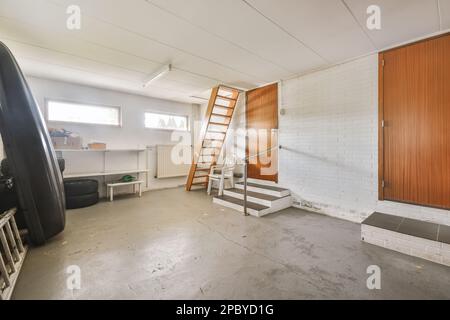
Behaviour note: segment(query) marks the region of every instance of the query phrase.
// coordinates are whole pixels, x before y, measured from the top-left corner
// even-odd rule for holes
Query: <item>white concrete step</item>
[[[247,191],[249,191],[263,194],[270,195],[277,197],[285,197],[290,195],[290,190],[278,187],[279,186],[273,185],[264,185],[259,183],[249,182],[247,184]],[[240,182],[235,184],[235,188],[244,190],[244,187],[243,182]]]
[[[253,183],[262,185],[275,186],[275,187],[279,185],[276,182],[272,181],[257,179],[252,178],[248,178],[247,181],[249,183]]]
[[[269,207],[282,208],[286,208],[292,206],[292,197],[289,195],[284,197],[280,197],[249,191],[247,191],[247,201]],[[243,200],[244,198],[244,189],[233,188],[224,190],[224,195]]]
[[[258,217],[271,213],[279,211],[292,206],[293,200],[288,189],[281,188],[271,182],[262,184],[260,181],[253,179],[247,183],[247,212],[251,215]],[[236,183],[234,188],[224,190],[223,196],[215,196],[213,202],[236,210],[244,213],[244,187],[243,183]]]
[[[244,202],[243,200],[232,197],[225,195],[220,196],[215,196],[213,199],[213,203],[215,203],[238,211],[244,213]],[[275,212],[274,209],[269,207],[250,202],[247,202],[247,213],[253,216],[260,217],[270,213]]]

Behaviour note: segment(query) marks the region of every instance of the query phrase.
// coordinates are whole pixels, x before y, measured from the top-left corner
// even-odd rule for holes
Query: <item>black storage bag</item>
[[[65,203],[62,176],[59,169],[56,157],[43,117],[20,69],[12,54],[4,44],[0,42],[0,131],[8,161],[9,169],[14,177],[19,203],[23,212],[28,231],[29,238],[34,245],[42,244],[51,237],[61,232],[65,226]]]

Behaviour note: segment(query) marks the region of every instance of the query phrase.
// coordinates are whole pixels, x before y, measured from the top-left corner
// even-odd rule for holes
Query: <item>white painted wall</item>
[[[107,143],[108,148],[148,148],[148,167],[150,171],[148,175],[148,189],[156,189],[174,187],[184,184],[185,177],[177,178],[155,179],[156,169],[156,150],[154,146],[158,144],[176,144],[171,139],[172,131],[148,129],[144,127],[144,111],[150,111],[186,115],[190,117],[191,122],[197,121],[199,114],[199,106],[129,94],[69,83],[55,81],[32,77],[26,78],[34,95],[43,113],[45,109],[45,99],[58,99],[84,103],[120,106],[122,111],[122,127],[112,127],[108,126],[61,123],[47,123],[49,127],[63,128],[80,134],[83,139],[83,144],[87,144],[92,140],[98,140]],[[94,172],[96,167],[102,164],[100,155],[87,153],[79,154],[65,154],[67,171],[78,172]],[[136,168],[136,154],[123,154],[115,156],[110,154],[109,170]],[[146,159],[146,154],[141,152],[140,167],[145,167]]]
[[[353,221],[359,222],[373,212],[377,211],[450,225],[450,211],[403,204],[385,201],[378,201],[377,181],[378,169],[378,96],[378,78],[377,55],[372,55],[348,63],[283,82],[281,86],[281,101],[280,108],[286,109],[286,114],[279,117],[279,140],[281,146],[279,164],[279,184],[291,190],[297,202],[297,206]]]

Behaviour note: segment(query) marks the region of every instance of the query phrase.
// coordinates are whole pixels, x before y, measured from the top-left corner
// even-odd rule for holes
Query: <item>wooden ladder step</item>
[[[228,118],[233,118],[231,116],[227,115],[220,114],[214,113],[210,114],[213,116]]]
[[[213,141],[217,141],[221,142],[224,140],[222,139],[204,139],[203,142],[208,141],[212,142]]]
[[[190,184],[194,185],[205,185],[208,183],[206,182],[194,182]]]
[[[229,124],[227,124],[215,122],[209,122],[209,125],[216,125],[227,126],[228,128]]]
[[[230,109],[234,109],[234,107],[229,107],[215,104],[214,107],[214,108],[218,107],[216,108]]]
[[[242,90],[228,86],[228,85],[221,84],[217,87],[221,90],[234,93],[238,93],[242,91]]]
[[[221,149],[221,148],[207,147],[202,147],[201,151],[205,150],[206,149],[211,149],[220,151]]]
[[[237,99],[233,98],[220,95],[217,95],[217,99],[218,98],[231,101],[237,101]]]
[[[217,148],[213,148],[203,147],[201,150],[201,152],[204,150],[208,149],[219,150],[219,151],[222,149]],[[206,156],[208,155],[206,154],[202,154]]]
[[[211,157],[211,158],[216,156],[220,154],[220,152],[214,152],[216,153],[202,154],[199,156],[207,157]]]
[[[223,140],[214,140],[220,142],[217,146],[213,147],[206,147],[204,143],[201,148],[216,148],[214,147],[219,148],[221,149],[223,144]]]

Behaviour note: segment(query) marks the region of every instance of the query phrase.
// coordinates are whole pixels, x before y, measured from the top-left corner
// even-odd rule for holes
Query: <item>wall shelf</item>
[[[145,149],[106,149],[102,150],[92,149],[55,149],[55,152],[143,152],[147,150]]]
[[[138,178],[140,174],[146,174],[146,187],[148,187],[148,173],[149,171],[147,166],[148,160],[148,155],[141,155],[148,149],[136,148],[132,148],[128,149],[106,149],[102,150],[92,149],[54,149],[58,156],[64,158],[64,153],[73,163],[74,159],[88,159],[90,153],[92,156],[92,161],[100,161],[100,164],[94,166],[97,168],[89,172],[89,166],[80,167],[76,168],[70,165],[67,167],[72,168],[72,172],[70,169],[66,172],[63,173],[63,179],[69,179],[95,177],[103,178],[103,185],[107,183],[107,178],[108,176],[137,174]],[[117,168],[114,170],[114,165],[110,162],[122,153],[125,155],[129,153],[133,155],[130,164],[123,168]],[[140,157],[144,157],[145,167],[141,168]],[[98,154],[101,158],[95,157],[93,156]],[[134,155],[136,156],[135,160],[134,160]],[[135,164],[132,163],[136,160]]]
[[[109,176],[114,175],[119,175],[123,174],[123,175],[127,174],[138,173],[148,173],[149,170],[145,169],[141,169],[143,170],[123,170],[111,171],[99,172],[95,172],[77,173],[63,174],[63,178],[68,179],[72,178],[93,177]]]

